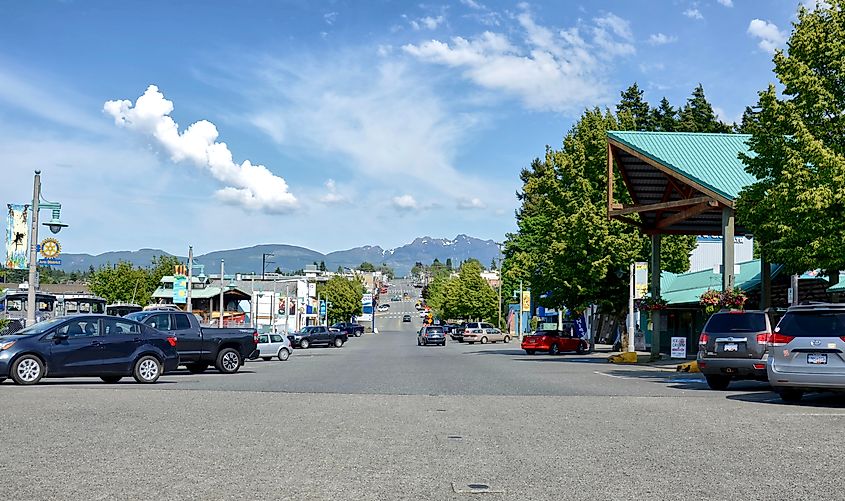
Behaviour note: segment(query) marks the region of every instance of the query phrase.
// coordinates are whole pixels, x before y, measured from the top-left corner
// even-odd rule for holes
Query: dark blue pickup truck
[[[162,332],[177,336],[177,345],[180,361],[191,373],[201,373],[213,364],[218,371],[229,374],[237,372],[247,359],[258,358],[258,332],[250,328],[216,328],[202,327],[194,314],[180,311],[150,310],[128,314],[126,318],[132,319]]]

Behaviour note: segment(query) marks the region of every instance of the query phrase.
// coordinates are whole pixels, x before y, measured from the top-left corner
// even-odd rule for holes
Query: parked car
[[[425,346],[431,344],[446,346],[446,336],[441,326],[423,326],[418,332],[417,340],[418,346]]]
[[[817,391],[845,391],[845,327],[845,304],[813,304],[790,307],[769,337],[769,355],[767,361],[767,375],[769,383],[780,396],[783,401],[792,403],[800,401],[806,392]]]
[[[387,303],[382,303],[384,304],[380,304],[377,308],[377,310],[382,312],[387,311],[390,309],[390,305]]]
[[[306,326],[296,333],[288,336],[293,347],[305,349],[310,347],[319,345],[332,346],[339,348],[348,341],[348,336],[346,332],[324,326]]]
[[[189,312],[161,310],[149,310],[130,314],[123,318],[132,319],[165,333],[176,336],[179,341],[177,348],[180,358],[180,364],[185,366],[191,373],[203,373],[212,363],[220,373],[230,374],[237,372],[243,365],[245,360],[257,358],[258,333],[254,329],[242,328],[219,328],[201,327],[197,316]]]
[[[350,322],[339,322],[332,325],[331,328],[337,329],[346,333],[350,337],[359,337],[363,335],[365,331],[364,326],[356,323]]]
[[[44,377],[99,377],[107,383],[116,383],[124,377],[132,376],[138,383],[155,383],[162,374],[176,370],[179,364],[176,335],[162,333],[132,320],[104,315],[76,315],[67,317],[60,317],[34,324],[11,335],[0,337],[0,383],[10,376],[16,384],[29,385],[36,384]]]
[[[582,338],[578,337],[570,326],[564,325],[562,330],[537,330],[530,335],[523,337],[521,347],[528,355],[532,355],[539,351],[547,352],[551,355],[556,355],[562,352],[574,352],[578,354],[583,354],[589,352],[589,342]]]
[[[257,348],[259,352],[259,356],[265,361],[269,361],[275,356],[281,361],[287,361],[293,350],[290,341],[287,336],[275,333],[269,333],[267,334],[259,334],[258,343]]]
[[[772,331],[770,319],[766,313],[758,310],[736,311],[723,310],[712,315],[703,328],[699,338],[699,349],[697,357],[699,370],[704,375],[709,387],[714,390],[726,390],[731,381],[748,379],[763,381],[767,381],[766,364],[768,338]]]
[[[411,322],[411,316],[410,314],[407,314],[403,315],[403,322]]]
[[[449,334],[452,339],[459,342],[463,342],[463,333],[468,323],[465,322],[460,324],[449,330]]]
[[[509,334],[505,333],[489,324],[483,323],[473,323],[467,325],[462,335],[463,341],[472,344],[479,342],[484,345],[489,342],[494,343],[501,341],[509,344],[510,338]]]

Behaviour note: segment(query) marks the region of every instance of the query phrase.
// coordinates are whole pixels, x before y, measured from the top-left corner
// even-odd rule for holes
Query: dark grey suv
[[[698,365],[700,370],[704,375],[710,388],[716,390],[726,390],[732,380],[746,379],[767,381],[766,360],[768,356],[767,346],[768,338],[771,332],[771,321],[766,313],[758,310],[738,311],[723,310],[712,315],[702,330],[699,340]]]

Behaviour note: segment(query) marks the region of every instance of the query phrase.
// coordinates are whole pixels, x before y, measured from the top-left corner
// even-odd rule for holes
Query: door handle
[[[102,344],[101,342],[97,341],[92,341],[91,345],[94,346],[101,346]]]

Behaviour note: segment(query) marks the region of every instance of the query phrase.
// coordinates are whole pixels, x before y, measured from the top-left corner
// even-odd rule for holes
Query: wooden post
[[[760,309],[763,310],[772,306],[771,297],[771,264],[763,251],[761,251],[761,286]]]
[[[658,298],[661,294],[660,280],[661,272],[661,247],[662,235],[654,233],[651,237],[651,261],[650,266],[652,275],[651,276],[650,293],[653,298]],[[659,310],[652,310],[650,313],[652,321],[651,352],[653,358],[658,358],[660,353],[660,338],[662,314]]]
[[[734,267],[735,265],[735,236],[734,209],[729,207],[724,207],[722,211],[722,234],[723,238],[722,259],[723,266],[722,279],[722,291],[733,290],[735,283]]]

